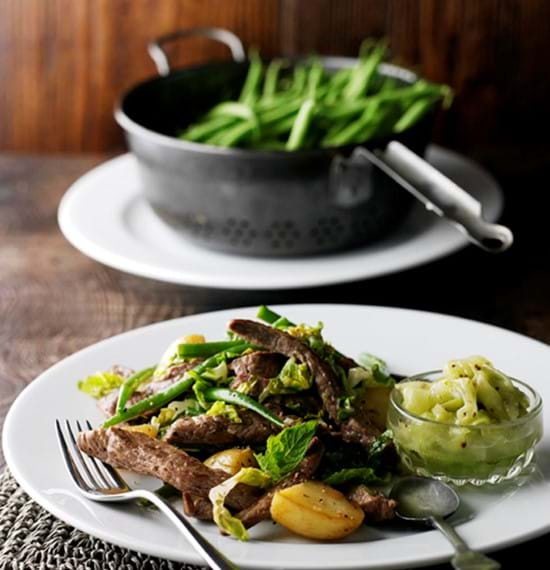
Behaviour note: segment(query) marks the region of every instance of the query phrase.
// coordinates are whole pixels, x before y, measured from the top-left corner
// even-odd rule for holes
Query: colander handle
[[[149,54],[156,66],[159,75],[166,76],[170,74],[170,66],[169,59],[163,48],[163,46],[174,41],[194,37],[205,37],[225,44],[230,50],[234,61],[241,62],[246,59],[246,53],[242,42],[239,37],[232,32],[223,28],[209,27],[203,27],[184,30],[178,30],[155,39],[149,43],[147,49]]]
[[[488,222],[483,218],[482,204],[457,184],[398,141],[391,141],[385,148],[372,151],[361,147],[355,148],[351,159],[368,161],[381,170],[422,203],[430,211],[454,224],[474,244],[488,252],[497,253],[507,250],[513,244],[513,234],[508,227]]]

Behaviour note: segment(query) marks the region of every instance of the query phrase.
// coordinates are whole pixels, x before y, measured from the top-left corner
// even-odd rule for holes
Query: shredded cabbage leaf
[[[362,367],[367,369],[371,372],[372,378],[372,382],[371,386],[373,387],[383,385],[381,386],[392,387],[395,382],[389,371],[388,367],[385,361],[369,353],[361,353],[358,358],[358,362]]]
[[[192,398],[188,398],[181,401],[172,401],[165,407],[160,409],[157,415],[153,416],[150,421],[151,425],[161,428],[173,423],[176,419],[182,415],[188,415],[192,416],[201,414],[204,410],[199,405],[196,399]]]
[[[269,383],[263,391],[258,400],[262,402],[268,397],[274,395],[289,394],[307,390],[312,387],[313,377],[306,363],[297,363],[294,357],[288,359],[277,377],[270,379]]]
[[[208,380],[210,380],[218,384],[222,384],[226,382],[228,377],[228,367],[226,361],[224,360],[217,366],[213,368],[208,369],[202,373],[202,377]]]
[[[78,381],[78,389],[90,396],[96,399],[100,399],[121,386],[124,382],[124,378],[116,374],[105,372],[98,372],[95,374],[87,377],[86,379]]]
[[[517,419],[527,413],[529,402],[527,396],[520,390],[514,386],[510,378],[495,368],[489,360],[480,356],[474,356],[469,358],[449,361],[445,367],[441,378],[430,383],[423,381],[412,381],[398,385],[403,398],[402,403],[404,408],[419,416],[445,423],[460,425],[481,425]]]
[[[207,401],[204,395],[204,391],[211,387],[209,383],[201,379],[201,377],[197,374],[190,370],[190,374],[195,380],[193,387],[193,391],[197,400],[199,404],[203,409],[207,410],[211,407],[212,403]]]
[[[246,467],[248,468],[241,468],[240,471],[220,484],[212,488],[209,492],[209,498],[213,507],[213,517],[214,521],[219,528],[235,538],[242,541],[246,541],[250,538],[241,520],[231,514],[231,512],[224,506],[225,499],[235,486],[242,483],[262,488],[265,488],[271,484],[271,479],[268,474],[256,468]]]
[[[228,404],[222,401],[215,401],[210,407],[207,411],[205,415],[210,416],[221,416],[226,418],[233,422],[238,423],[242,423],[242,420],[238,414],[236,407],[234,405]]]

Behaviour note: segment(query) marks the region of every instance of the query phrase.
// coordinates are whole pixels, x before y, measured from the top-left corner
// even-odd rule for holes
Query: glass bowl
[[[527,467],[533,458],[535,446],[542,436],[543,431],[542,410],[542,400],[538,393],[525,383],[512,378],[513,385],[523,392],[530,401],[527,414],[515,420],[485,425],[463,426],[435,421],[417,416],[402,407],[402,394],[396,387],[391,392],[388,410],[388,426],[393,432],[396,447],[405,466],[418,475],[432,477],[458,485],[471,484],[478,486],[485,484],[496,484],[517,476]],[[408,378],[399,383],[413,381],[433,381],[442,377],[442,370],[419,374]]]

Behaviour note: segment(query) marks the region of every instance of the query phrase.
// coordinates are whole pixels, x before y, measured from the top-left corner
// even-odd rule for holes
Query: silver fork
[[[68,435],[68,439],[64,433],[60,420],[56,420],[56,432],[61,451],[67,468],[72,479],[79,490],[85,497],[91,500],[101,502],[123,502],[138,499],[146,499],[158,507],[181,532],[213,570],[238,570],[238,567],[233,564],[199,533],[187,519],[167,502],[153,492],[142,489],[131,489],[114,468],[94,458],[82,453],[78,447],[73,429],[69,421],[65,420],[65,430]],[[83,431],[80,422],[76,421],[77,432]],[[89,421],[86,421],[87,429],[93,429]]]

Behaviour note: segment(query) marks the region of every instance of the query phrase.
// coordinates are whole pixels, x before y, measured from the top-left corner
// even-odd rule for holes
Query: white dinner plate
[[[94,401],[77,390],[76,381],[95,371],[120,363],[139,369],[156,361],[169,343],[183,334],[202,333],[210,339],[224,338],[226,321],[234,317],[253,317],[256,309],[246,308],[203,314],[169,321],[134,330],[97,343],[63,360],[42,374],[22,392],[8,413],[3,434],[3,447],[9,467],[17,480],[30,496],[54,515],[85,532],[118,545],[153,555],[185,562],[201,562],[194,551],[162,515],[130,505],[111,506],[89,502],[80,496],[68,476],[58,449],[54,431],[54,418],[88,418],[96,425],[102,420]],[[550,347],[515,333],[484,324],[438,314],[391,308],[347,305],[291,305],[275,308],[295,322],[325,323],[325,335],[342,351],[354,357],[365,350],[386,359],[395,373],[413,373],[441,367],[449,358],[482,354],[492,359],[497,366],[537,388],[545,401],[550,403]],[[250,542],[242,543],[221,535],[211,523],[196,523],[208,538],[240,567],[252,569],[315,569],[406,568],[448,559],[452,553],[451,547],[438,532],[401,530],[394,527],[366,527],[343,542],[314,543],[289,535],[281,527],[265,522],[252,529]],[[536,468],[516,483],[460,491],[464,503],[455,520],[460,533],[473,548],[491,550],[525,540],[550,530],[550,435],[546,435],[538,448]],[[550,434],[550,412],[544,412],[545,430]],[[131,475],[131,483],[139,478]]]
[[[60,228],[70,243],[86,255],[108,266],[136,275],[173,283],[229,289],[266,290],[299,288],[341,283],[370,278],[403,270],[435,260],[458,250],[468,243],[464,235],[448,223],[427,212],[420,203],[416,204],[405,222],[384,239],[362,248],[327,255],[293,258],[243,257],[216,252],[197,247],[159,220],[141,194],[137,164],[133,156],[127,154],[111,160],[90,171],[72,185],[61,201],[58,216]],[[487,172],[471,161],[453,152],[432,145],[426,155],[429,161],[477,198],[482,203],[485,217],[494,222],[502,212],[503,198],[497,183]]]

